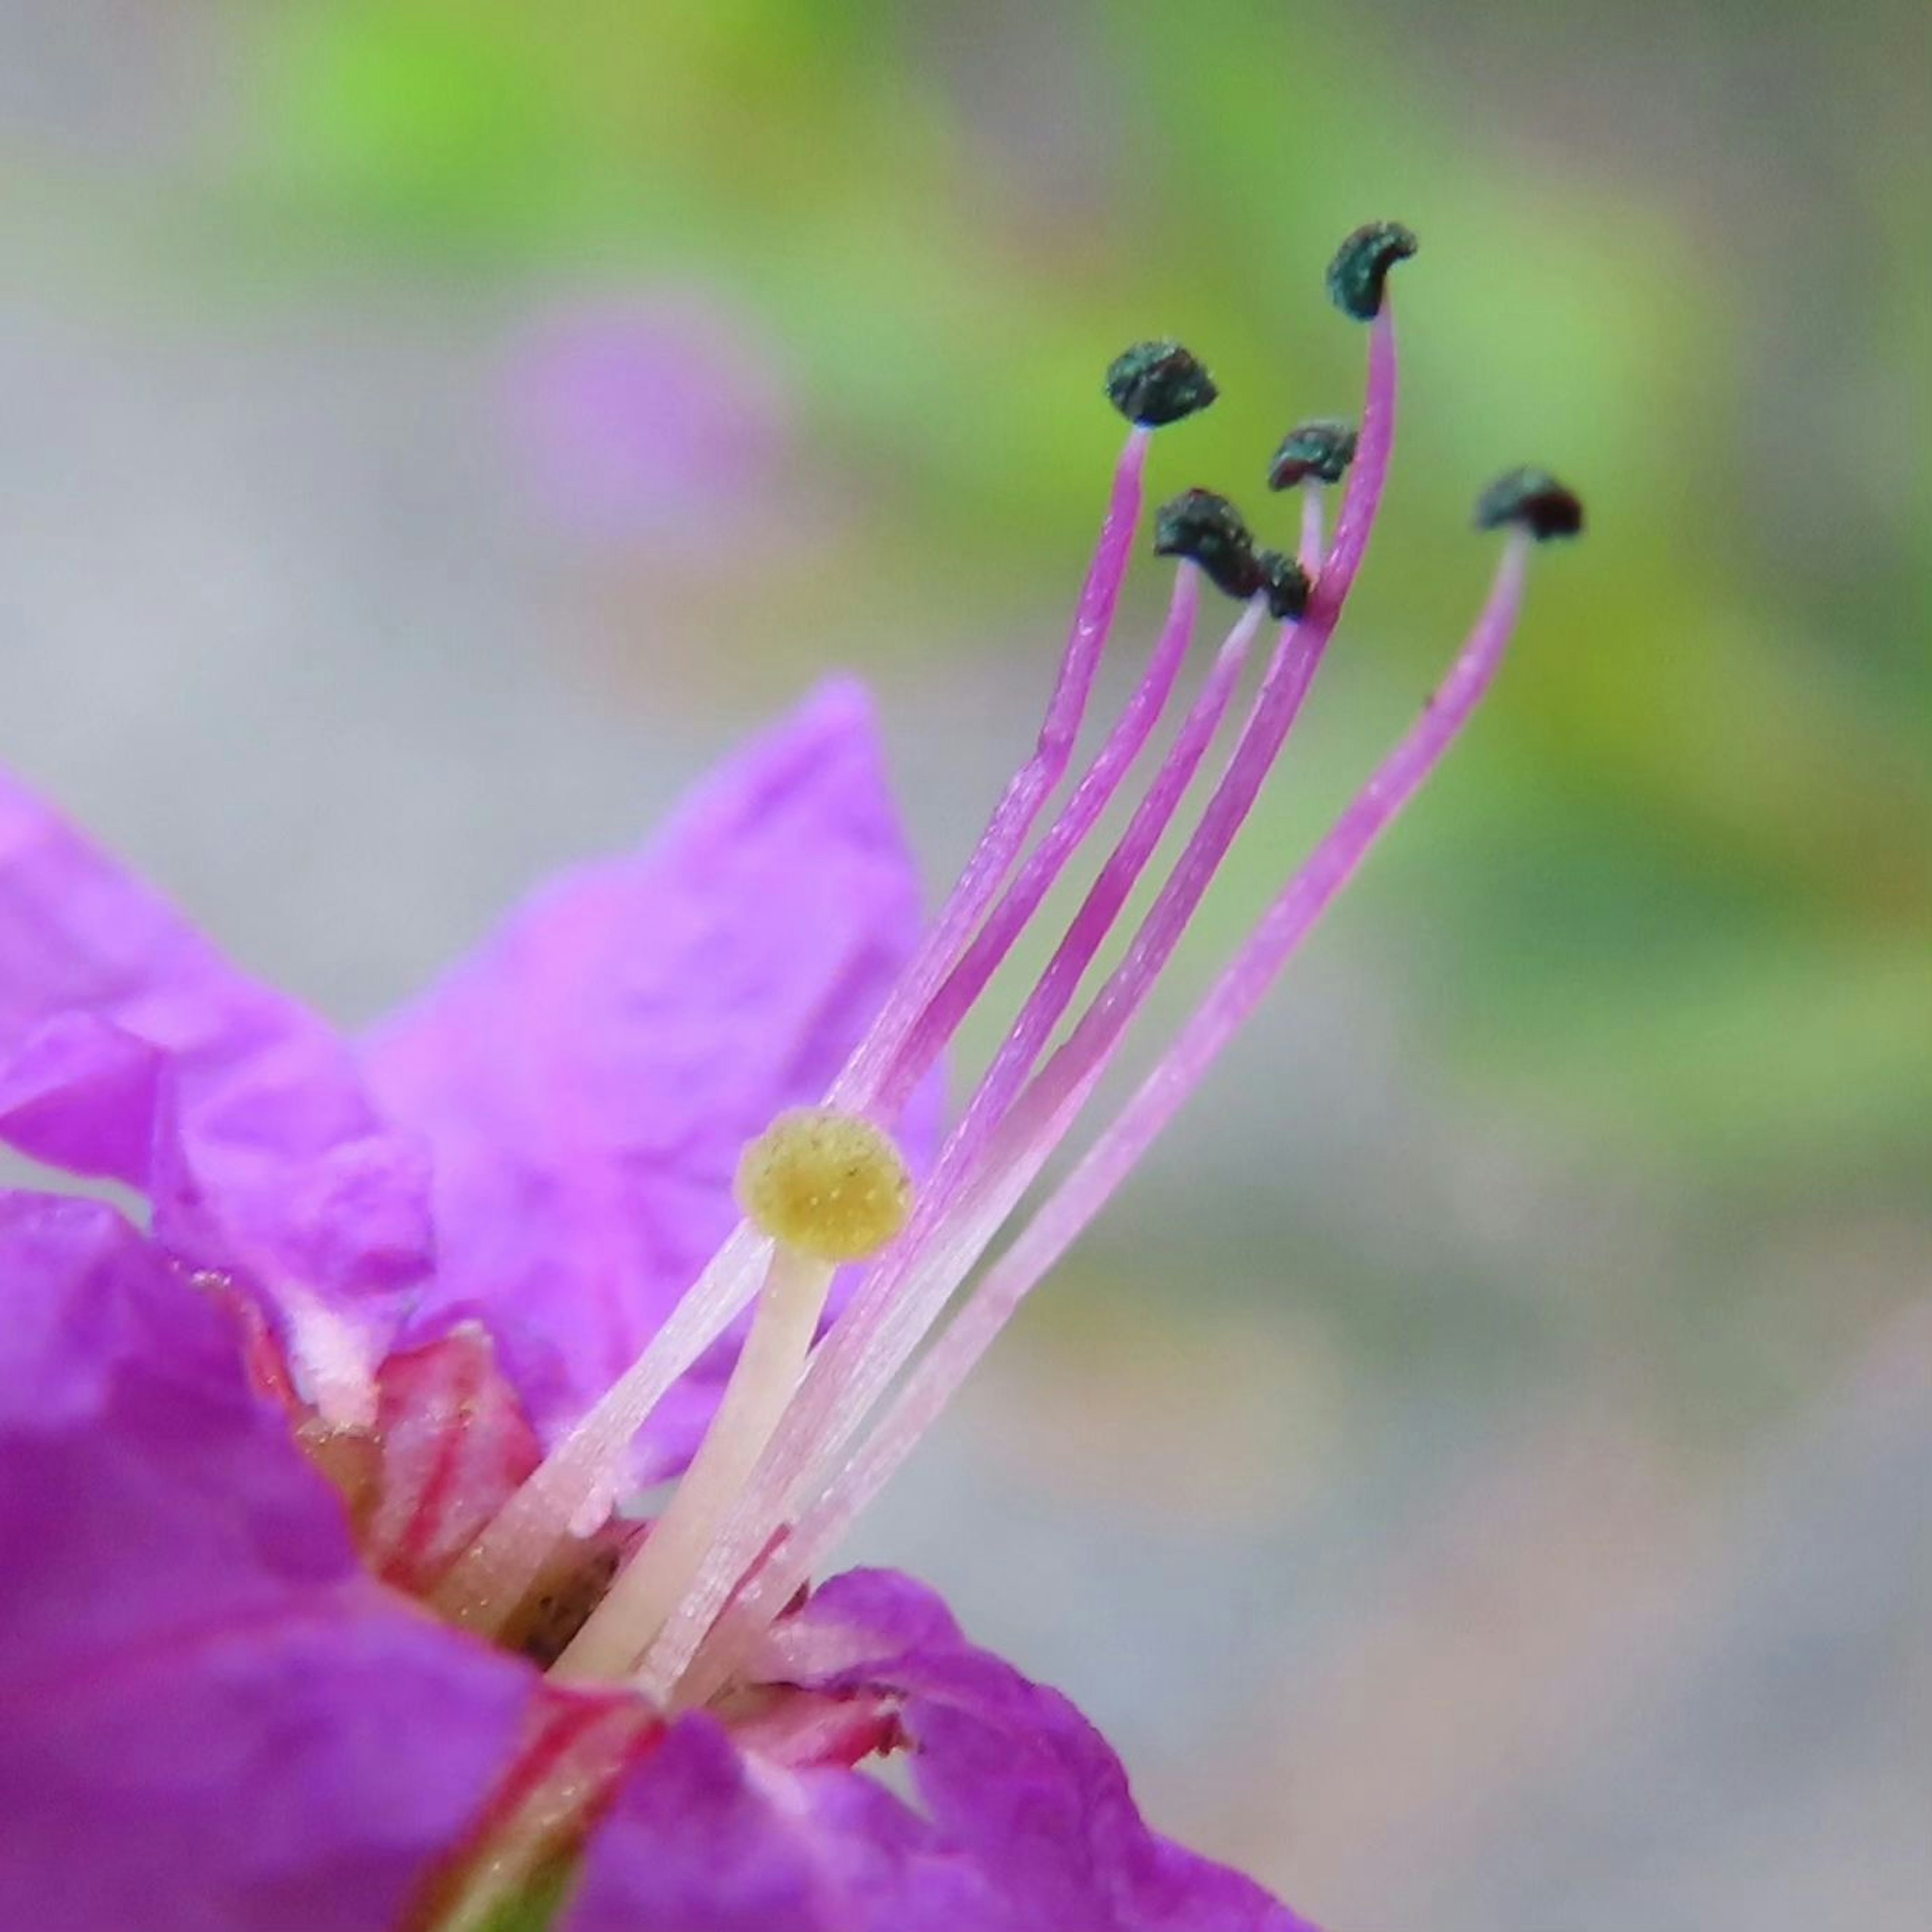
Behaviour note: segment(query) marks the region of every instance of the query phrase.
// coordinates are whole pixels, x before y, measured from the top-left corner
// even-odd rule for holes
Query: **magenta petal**
[[[1031,1922],[1013,1917],[969,1862],[942,1847],[932,1828],[863,1774],[842,1772],[793,1773],[750,1766],[711,1719],[694,1715],[675,1725],[650,1758],[630,1776],[591,1846],[575,1902],[561,1923],[565,1932],[1020,1932]]]
[[[405,1610],[366,1600],[255,1622],[242,1619],[120,1654],[110,1663],[52,1684],[0,1689],[0,1924],[50,1932],[359,1932],[394,1925],[429,1864],[462,1835],[508,1757],[536,1681],[533,1673]]]
[[[829,686],[713,777],[643,851],[574,870],[538,893],[480,952],[376,1034],[366,1054],[371,1083],[391,1117],[427,1135],[434,1152],[440,1266],[418,1317],[419,1330],[464,1314],[478,1316],[500,1337],[506,1368],[547,1434],[574,1418],[635,1357],[736,1220],[730,1187],[740,1150],[782,1106],[818,1098],[873,1016],[914,940],[920,912],[914,874],[882,774],[869,700],[852,684]]]
[[[937,1591],[902,1572],[880,1568],[861,1568],[834,1575],[813,1591],[804,1613],[780,1628],[806,1633],[844,1660],[826,1667],[843,1671],[910,1652],[946,1652],[969,1647],[957,1620]]]
[[[228,1317],[110,1208],[69,1198],[0,1192],[0,1924],[56,1932],[223,1932],[266,1926],[316,1932],[392,1923],[411,1884],[478,1808],[512,1743],[534,1674],[405,1610],[361,1576],[337,1498],[290,1441],[284,1418],[248,1388]]]
[[[259,1400],[245,1383],[236,1333],[226,1316],[108,1206],[70,1198],[0,1192],[0,1503],[1,1680],[75,1668],[119,1645],[216,1618],[259,1618],[301,1604],[355,1573],[355,1562],[339,1502],[291,1442],[284,1420]]]
[[[108,1176],[144,1186],[151,1166],[164,1054],[157,1047],[87,1012],[62,1012],[29,1034],[10,1059],[0,1064],[0,1137],[46,1165],[82,1174]]]
[[[50,1163],[121,1181],[154,1196],[157,1233],[196,1262],[351,1292],[400,1286],[424,1274],[430,1261],[425,1177],[420,1150],[384,1130],[367,1101],[349,1048],[308,1010],[241,974],[155,893],[124,872],[25,788],[0,774],[0,1138]]]
[[[983,1653],[963,1652],[952,1657],[902,1662],[894,1677],[911,1694],[902,1719],[916,1747],[914,1778],[922,1802],[951,1840],[975,1855],[1007,1892],[1046,1924],[1081,1924],[1097,1932],[1306,1932],[1306,1924],[1242,1874],[1201,1857],[1149,1830],[1136,1808],[1124,1768],[1103,1738],[1066,1700]]]
[[[1241,1874],[1192,1853],[1148,1829],[1134,1804],[1124,1768],[1104,1738],[1064,1696],[1029,1681],[1001,1660],[964,1642],[937,1594],[910,1580],[889,1572],[856,1571],[827,1582],[797,1619],[796,1654],[827,1666],[806,1672],[814,1688],[892,1688],[904,1697],[900,1721],[916,1748],[912,1773],[922,1802],[946,1842],[980,1864],[1028,1926],[1079,1926],[1085,1932],[1310,1932],[1308,1924]]]

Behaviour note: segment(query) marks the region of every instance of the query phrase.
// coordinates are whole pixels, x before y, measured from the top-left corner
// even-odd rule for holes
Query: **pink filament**
[[[1198,603],[1199,574],[1190,566],[1178,572],[1167,619],[1142,682],[1132,694],[1089,770],[1006,894],[905,1036],[904,1044],[879,1090],[878,1106],[889,1117],[897,1112],[978,998],[1072,855],[1090,832],[1150,735],[1172,694],[1190,641]]]
[[[1227,772],[1204,812],[1201,822],[1124,958],[1040,1078],[1061,1096],[1110,1053],[1165,965],[1250,810],[1299,712],[1365,556],[1384,484],[1392,446],[1397,379],[1392,313],[1385,302],[1372,332],[1369,384],[1358,454],[1328,557],[1300,623],[1286,632]]]
[[[1319,574],[1324,561],[1324,518],[1322,490],[1323,486],[1311,479],[1303,483],[1301,534],[1298,559],[1311,578]]]
[[[841,1450],[919,1342],[1012,1202],[994,1170],[1006,1162],[1035,1172],[1092,1089],[1165,965],[1248,814],[1301,706],[1367,550],[1391,456],[1399,376],[1392,310],[1386,302],[1372,328],[1367,388],[1358,453],[1328,557],[1300,626],[1286,627],[1250,718],[1196,829],[1121,962],[1028,1094],[1008,1132],[1006,1104],[1078,982],[1052,980],[1064,958],[1090,962],[1118,912],[1096,885],[943,1156],[910,1228],[874,1269],[814,1360],[800,1390],[687,1596],[650,1650],[645,1688],[661,1690],[676,1680],[749,1562],[776,1532],[800,1482]],[[946,1225],[955,1198],[988,1183]],[[914,1268],[916,1292],[892,1298]]]
[[[1054,1112],[1076,1084],[1091,1084],[1148,996],[1250,811],[1302,706],[1366,551],[1391,452],[1397,376],[1393,322],[1386,304],[1372,334],[1369,388],[1358,459],[1330,560],[1301,624],[1285,626],[1250,718],[1197,827],[1118,966],[1042,1074]],[[1193,773],[1191,764],[1177,784],[1172,758],[1079,910],[1040,984],[1027,1003],[928,1186],[927,1222],[944,1210],[963,1179],[980,1172],[1020,1083],[1112,926]],[[936,1284],[922,1305],[892,1314],[898,1346],[883,1346],[881,1309],[892,1283],[868,1282],[829,1340],[772,1452],[773,1460],[808,1438],[820,1454],[836,1451],[943,1306],[946,1290]],[[918,1246],[916,1227],[874,1274],[882,1278]],[[814,1382],[838,1391],[821,1406]],[[1206,742],[1185,748],[1196,763]],[[1202,704],[1216,694],[1216,678],[1210,678]],[[1174,754],[1181,756],[1189,728],[1184,727]]]
[[[1149,431],[1138,428],[1130,433],[1117,466],[1109,503],[1033,757],[1010,782],[980,840],[916,953],[826,1096],[826,1104],[863,1112],[872,1106],[895,1058],[1005,879],[1043,805],[1066,774],[1132,556],[1140,518]]]
[[[985,1171],[982,1156],[1168,829],[1227,712],[1263,612],[1259,603],[1250,606],[1228,634],[1155,780],[1088,892],[1037,985],[1029,995],[947,1143],[906,1236],[874,1270],[820,1352],[786,1430],[786,1442],[821,1451],[823,1430],[840,1430],[853,1411],[862,1412],[878,1394],[880,1344],[886,1336],[910,1329],[915,1342],[945,1298],[944,1273],[925,1267],[926,1240],[950,1219],[962,1196]],[[923,1295],[898,1293],[915,1267],[927,1292]]]
[[[510,1612],[535,1581],[562,1524],[580,1520],[608,1502],[624,1451],[668,1391],[752,1300],[764,1274],[770,1244],[741,1222],[634,1362],[506,1504],[453,1571],[439,1596],[445,1612],[472,1628],[489,1628]],[[1117,464],[1106,512],[1033,756],[1010,783],[950,897],[827,1096],[828,1103],[866,1110],[905,1038],[938,989],[1010,871],[1041,809],[1066,774],[1132,556],[1142,506],[1148,431],[1131,430]]]
[[[883,1340],[910,1328],[909,1348],[1010,1210],[1031,1175],[1014,1174],[988,1203],[970,1158],[1009,1102],[1166,830],[1226,712],[1262,613],[1258,603],[1246,611],[1224,644],[1162,767],[949,1142],[904,1234],[868,1274],[844,1318],[814,1354],[805,1379],[751,1481],[712,1548],[692,1589],[650,1652],[649,1684],[674,1682],[746,1562],[764,1540],[796,1480],[823,1456],[829,1436],[842,1442],[854,1408],[862,1415],[884,1385],[874,1369]]]
[[[1024,1298],[1060,1258],[1189,1098],[1376,843],[1456,740],[1494,680],[1520,610],[1528,539],[1519,534],[1511,538],[1488,600],[1462,652],[1420,720],[1371,778],[1261,920],[1196,1012],[1113,1122],[1030,1222],[910,1376],[880,1426],[773,1552],[706,1646],[688,1688],[696,1696],[841,1539],[938,1416]]]

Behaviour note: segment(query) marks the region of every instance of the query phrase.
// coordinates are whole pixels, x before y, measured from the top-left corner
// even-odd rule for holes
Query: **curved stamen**
[[[868,1109],[896,1052],[922,1013],[1006,876],[1046,801],[1065,776],[1132,556],[1140,518],[1149,428],[1131,430],[1118,462],[1109,503],[1034,755],[1010,781],[976,847],[917,952],[827,1095],[826,1104],[852,1111]]]
[[[454,1567],[436,1594],[437,1606],[454,1622],[480,1631],[499,1628],[540,1574],[561,1533],[593,1528],[613,1501],[626,1451],[666,1394],[752,1300],[770,1260],[770,1246],[747,1223],[740,1222],[638,1358],[544,1460]],[[1026,837],[1070,761],[1131,558],[1142,513],[1149,428],[1136,426],[1127,436],[1116,466],[1106,512],[1033,756],[1009,784],[953,890],[869,1030],[831,1088],[827,1102],[851,1112],[868,1111],[904,1038],[932,999],[1010,871]]]
[[[860,1403],[871,1382],[862,1363],[885,1337],[916,1322],[922,1330],[933,1291],[916,1294],[904,1291],[911,1264],[916,1261],[922,1286],[936,1280],[922,1235],[930,1237],[980,1173],[980,1159],[1172,821],[1228,709],[1263,613],[1258,601],[1249,607],[1225,641],[1164,764],[1078,908],[1044,973],[1024,1004],[941,1154],[908,1239],[866,1281],[827,1344],[784,1440],[807,1438],[829,1420],[811,1405],[818,1390],[838,1388],[842,1397],[830,1416]]]
[[[817,1352],[797,1396],[704,1566],[691,1594],[669,1619],[646,1661],[647,1688],[675,1682],[748,1564],[781,1526],[798,1483],[842,1448],[941,1312],[962,1276],[996,1232],[1012,1199],[997,1186],[972,1198],[974,1180],[989,1176],[1004,1112],[988,1090],[1006,1093],[1031,1063],[1016,1030],[942,1158],[906,1238],[885,1256]],[[1037,1142],[1036,1168],[1093,1088],[1148,995],[1248,814],[1298,712],[1366,552],[1391,454],[1400,374],[1392,308],[1384,300],[1372,326],[1367,388],[1359,446],[1328,561],[1300,625],[1285,630],[1247,724],[1196,829],[1118,968],[1038,1078],[1042,1102],[1028,1112],[1028,1123],[1049,1119],[1052,1131],[1022,1136]],[[949,1226],[943,1218],[961,1193],[968,1197]]]
[[[1247,724],[1201,820],[1122,961],[1048,1067],[1061,1069],[1063,1096],[1084,1062],[1088,1071],[1110,1052],[1144,1000],[1251,808],[1303,704],[1366,550],[1392,448],[1397,376],[1393,319],[1385,303],[1372,330],[1369,388],[1358,464],[1352,477],[1328,571],[1317,585],[1304,620],[1284,631]],[[1104,869],[1038,990],[1023,1012],[926,1191],[928,1216],[944,1204],[949,1185],[983,1154],[1040,1043],[1064,1010],[1080,972],[1092,958],[1145,858],[1130,831],[1132,874]],[[839,1382],[842,1396],[833,1414],[844,1424],[868,1406],[897,1366],[874,1365],[875,1310],[884,1297],[862,1291],[831,1336],[801,1394],[797,1430],[789,1420],[773,1448],[803,1433],[815,1382]],[[922,1332],[939,1310],[905,1299],[895,1325]],[[1156,808],[1172,811],[1165,796]]]
[[[1419,721],[1380,767],[1264,914],[1196,1012],[1115,1119],[1034,1216],[910,1377],[878,1429],[775,1550],[707,1641],[682,1694],[699,1699],[844,1534],[928,1429],[1024,1298],[1066,1252],[1192,1093],[1372,848],[1456,741],[1495,679],[1520,612],[1528,536],[1512,535],[1486,603],[1462,652]]]
[[[1017,1091],[1172,821],[1229,706],[1263,611],[1256,602],[1231,630],[1154,784],[1103,868],[949,1140],[922,1192],[907,1234],[864,1278],[848,1310],[818,1351],[755,1476],[706,1558],[690,1595],[670,1620],[650,1656],[649,1683],[667,1670],[674,1678],[746,1562],[770,1533],[760,1526],[822,1453],[827,1432],[842,1430],[848,1408],[876,1399],[868,1363],[911,1323],[922,1327],[1006,1219],[1032,1176],[1014,1172],[990,1177],[1000,1184],[988,1193],[975,1159]]]
[[[1170,698],[1189,647],[1198,603],[1198,577],[1192,568],[1178,571],[1168,616],[1144,675],[1088,770],[1006,893],[909,1032],[898,1056],[880,1084],[877,1104],[888,1117],[896,1114],[970,1011],[1075,852],[1090,833],[1146,743]]]

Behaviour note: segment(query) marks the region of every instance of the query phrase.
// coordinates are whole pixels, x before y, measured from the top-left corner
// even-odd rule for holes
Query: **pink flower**
[[[588,302],[553,311],[534,324],[518,347],[511,371],[512,422],[546,506],[571,527],[613,538],[664,532],[688,540],[716,524],[718,508],[739,506],[770,484],[790,440],[791,406],[782,378],[740,318],[718,299],[694,292]]]
[[[1042,832],[1071,760],[1139,522],[1150,429],[1214,400],[1204,371],[1174,344],[1145,344],[1114,365],[1108,392],[1133,423],[1040,740],[925,936],[862,696],[836,684],[728,765],[643,853],[581,868],[536,896],[481,952],[367,1040],[355,1042],[244,974],[34,797],[0,782],[0,1136],[40,1160],[143,1196],[145,1231],[103,1201],[0,1194],[0,1536],[8,1553],[0,1679],[0,1922],[51,1928],[626,1928],[646,1932],[1291,1932],[1302,1922],[1245,1880],[1150,1831],[1108,1746],[1066,1701],[970,1643],[930,1592],[884,1571],[814,1580],[844,1529],[1187,1095],[1474,709],[1514,625],[1529,539],[1578,527],[1576,500],[1540,472],[1517,472],[1484,498],[1480,520],[1513,530],[1492,598],[1432,706],[1264,914],[1144,1083],[983,1274],[981,1257],[1082,1112],[1249,811],[1305,698],[1366,551],[1393,438],[1396,364],[1382,278],[1414,242],[1386,224],[1351,238],[1333,284],[1342,307],[1372,323],[1367,406],[1332,542],[1318,493],[1348,460],[1333,430],[1292,477],[1306,490],[1299,557],[1258,549],[1226,500],[1190,491],[1156,519],[1156,548],[1181,557],[1169,615],[1138,688]],[[955,1031],[1146,748],[1183,675],[1204,579],[1241,602],[1122,835],[934,1160],[932,1072]],[[1280,628],[1208,804],[1115,970],[1077,1012],[1081,983],[1226,723],[1244,667],[1271,616]],[[917,1808],[872,1778],[870,1760],[908,1751]],[[615,1505],[681,1472],[672,1500],[646,1524]]]

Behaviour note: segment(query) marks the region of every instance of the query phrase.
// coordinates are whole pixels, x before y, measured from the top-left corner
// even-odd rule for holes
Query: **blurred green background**
[[[1400,216],[1424,238],[1398,281],[1407,380],[1396,478],[1366,578],[1298,751],[1174,972],[1169,1021],[1448,661],[1490,562],[1466,526],[1474,490],[1515,461],[1546,462],[1586,495],[1588,542],[1539,561],[1525,634],[1492,708],[1234,1057],[883,1510],[865,1547],[942,1581],[980,1634],[1074,1692],[1120,1740],[1160,1822],[1258,1870],[1334,1928],[1921,1927],[1932,1887],[1932,491],[1930,28],[1912,4],[1533,6],[1528,0],[1070,5],[486,0],[23,0],[0,23],[4,750],[191,904],[247,960],[355,1020],[397,998],[546,866],[628,840],[709,757],[834,665],[872,677],[923,860],[940,885],[1030,734],[1118,442],[1098,376],[1129,340],[1177,334],[1210,362],[1221,404],[1155,444],[1153,488],[1223,488],[1285,538],[1259,477],[1288,422],[1356,409],[1363,343],[1321,294],[1334,242],[1364,219]],[[1129,599],[1124,658],[1163,594],[1149,567]]]

